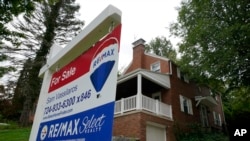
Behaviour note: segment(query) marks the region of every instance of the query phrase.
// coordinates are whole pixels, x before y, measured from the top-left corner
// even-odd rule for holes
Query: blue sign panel
[[[46,122],[40,124],[38,135],[36,140],[38,141],[40,140],[53,141],[57,140],[70,141],[74,140],[75,141],[111,141],[112,134],[112,130],[113,116],[114,111],[109,109],[114,109],[114,102],[109,103],[96,108],[76,114],[67,117],[54,120]]]

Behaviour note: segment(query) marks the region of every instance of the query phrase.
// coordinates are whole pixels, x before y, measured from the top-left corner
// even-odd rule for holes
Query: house
[[[159,56],[153,54],[145,53],[145,42],[142,38],[133,43],[133,57],[132,61],[121,76],[117,79],[117,87],[114,122],[113,129],[113,136],[118,137],[123,137],[134,138],[141,141],[174,141],[176,140],[174,132],[176,126],[184,130],[188,130],[188,124],[199,123],[205,128],[222,130],[222,123],[225,123],[221,99],[220,95],[212,95],[210,89],[205,86],[200,86],[189,80],[187,76],[181,72],[177,65],[167,58]]]

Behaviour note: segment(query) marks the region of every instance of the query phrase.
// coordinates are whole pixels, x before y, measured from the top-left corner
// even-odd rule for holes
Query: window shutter
[[[180,78],[181,78],[181,73],[179,68],[177,66],[177,77]]]
[[[191,99],[188,99],[189,109],[189,114],[193,115],[192,104],[192,103]]]
[[[217,124],[216,121],[216,114],[214,110],[213,112],[214,124],[216,125]]]
[[[219,126],[222,126],[222,123],[220,114],[218,114],[219,120]]]
[[[184,81],[187,83],[189,83],[189,80],[187,75],[184,75]]]
[[[180,99],[180,103],[181,111],[184,112],[183,97],[182,95],[179,95]]]

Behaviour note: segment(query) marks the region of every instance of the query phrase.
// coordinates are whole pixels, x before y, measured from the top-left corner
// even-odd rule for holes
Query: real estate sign
[[[112,137],[112,131],[114,110],[116,87],[119,49],[121,27],[120,23],[114,25],[112,21],[109,31],[103,38],[98,40],[86,50],[60,69],[51,73],[51,75],[46,75],[48,82],[44,81],[43,83],[47,83],[47,90],[42,90],[40,96],[37,110],[35,120],[34,122],[38,122],[37,124],[33,124],[30,140],[35,140],[39,141],[48,140],[61,140],[95,141],[110,141]],[[113,17],[115,15],[110,13],[112,7],[108,7],[109,14],[100,21],[100,25],[107,21],[107,18]],[[63,55],[62,59],[53,62],[63,62]]]

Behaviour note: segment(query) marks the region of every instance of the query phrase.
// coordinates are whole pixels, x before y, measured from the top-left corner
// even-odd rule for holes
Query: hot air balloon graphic
[[[90,79],[93,86],[97,93],[99,93],[102,89],[106,82],[106,81],[110,75],[115,64],[115,55],[118,54],[118,44],[116,39],[114,38],[109,38],[100,45],[97,50],[92,60],[92,62],[90,66],[91,67],[90,69],[92,73],[90,75]],[[97,96],[98,98],[98,95]]]

